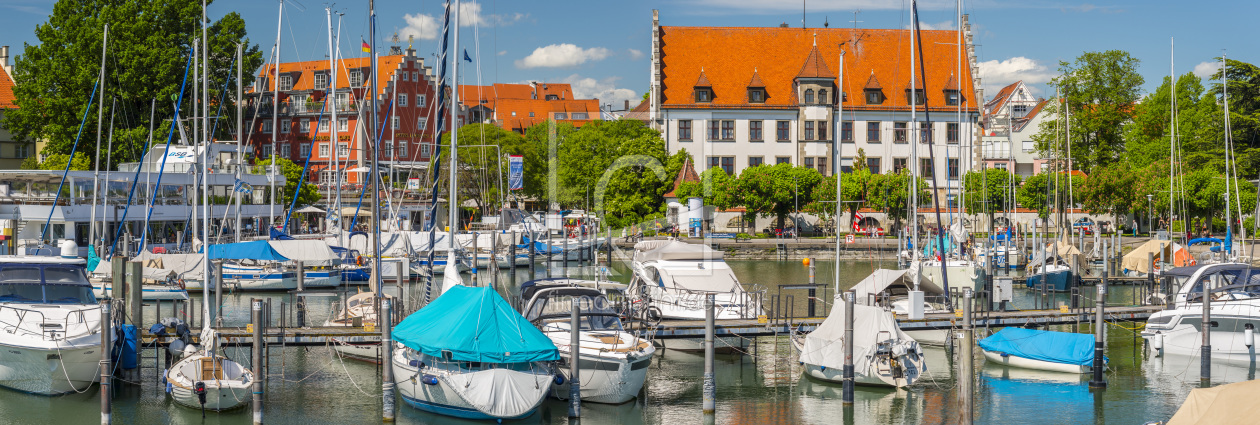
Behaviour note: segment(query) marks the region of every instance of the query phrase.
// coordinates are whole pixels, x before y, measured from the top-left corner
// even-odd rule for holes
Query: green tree
[[[721,167],[712,167],[699,174],[701,182],[682,182],[675,194],[680,199],[699,197],[704,199],[705,205],[710,205],[721,210],[729,209],[735,205],[735,189],[734,185],[735,179],[725,173]]]
[[[1016,200],[1014,194],[1021,182],[1021,177],[1004,169],[992,168],[981,171],[968,171],[964,177],[964,206],[968,212],[976,214],[987,214],[989,223],[993,223],[995,213],[1008,210],[1016,205]]]
[[[1090,171],[1093,167],[1106,165],[1120,159],[1124,151],[1123,125],[1132,119],[1134,107],[1140,98],[1140,88],[1145,81],[1137,71],[1140,61],[1122,50],[1111,50],[1103,52],[1085,52],[1072,63],[1061,61],[1059,71],[1063,74],[1053,80],[1070,114],[1071,157],[1075,169]],[[1060,103],[1051,101],[1046,112],[1059,120],[1044,120],[1033,138],[1041,152],[1048,157],[1048,152],[1065,152],[1064,135],[1060,130],[1064,115]]]
[[[69,158],[69,154],[51,154],[42,162],[38,163],[37,168],[44,170],[65,170],[67,162]],[[87,155],[76,155],[70,168],[70,170],[84,171],[93,169],[91,161]],[[36,158],[32,156],[28,158]]]
[[[1140,168],[1152,163],[1170,158],[1170,118],[1172,91],[1171,78],[1165,77],[1162,84],[1135,106],[1133,120],[1125,126],[1125,141],[1128,160],[1133,167]],[[1193,142],[1198,128],[1214,118],[1209,116],[1204,116],[1200,101],[1206,93],[1200,78],[1192,73],[1188,73],[1177,78],[1176,91],[1178,139],[1184,142]],[[1218,151],[1214,157],[1224,157]]]
[[[1069,204],[1069,198],[1075,196],[1079,203],[1082,183],[1087,180],[1073,174],[1069,180],[1067,173],[1052,173],[1044,172],[1027,178],[1017,192],[1016,196],[1020,207],[1036,210],[1040,218],[1047,218],[1051,210],[1063,213]]]
[[[787,215],[794,210],[796,205],[806,206],[813,201],[812,196],[815,187],[823,178],[813,167],[797,167],[785,163],[772,166],[749,167],[742,172],[736,182],[737,192],[736,203],[745,207],[749,213],[764,217],[776,216],[776,228],[783,228]]]
[[[303,167],[287,159],[278,157],[276,162],[279,166],[281,173],[285,179],[285,185],[282,190],[281,199],[284,208],[288,208],[293,202],[293,195],[297,190],[298,182],[302,180]],[[321,195],[316,185],[305,183],[302,187],[297,204],[293,207],[298,208],[316,203],[321,199]],[[255,163],[254,173],[265,174],[271,163],[270,158]],[[254,190],[262,190],[262,187],[255,187]]]
[[[526,157],[526,162],[540,163],[536,157],[532,162],[528,157],[537,153],[526,144],[526,140],[520,135],[492,124],[469,124],[460,128],[459,135],[459,183],[459,200],[474,200],[479,211],[498,211],[502,206],[499,201],[500,196],[504,194],[504,188],[500,185],[507,185],[509,169],[508,155],[520,155]],[[442,151],[449,159],[450,133],[446,133],[441,136]],[[441,181],[447,181],[449,171],[440,174]]]
[[[910,189],[912,180],[916,183],[919,199],[930,199],[932,193],[925,179],[912,177],[908,169],[904,169],[897,173],[873,175],[868,192],[868,206],[873,209],[885,212],[892,221],[892,229],[900,229],[904,220],[909,219],[910,201]]]
[[[156,98],[155,140],[164,140],[170,127],[159,124],[172,115],[175,104],[171,100],[179,91],[192,41],[200,36],[200,2],[193,0],[154,1],[124,0],[76,1],[57,1],[46,22],[37,26],[35,32],[40,44],[24,46],[24,54],[16,58],[14,70],[16,108],[4,114],[4,125],[19,140],[47,140],[44,154],[69,154],[88,100],[98,79],[104,26],[109,25],[106,92],[96,94],[94,110],[89,113],[77,152],[93,158],[112,158],[113,164],[102,163],[102,168],[115,168],[117,163],[137,160],[148,137],[150,103]],[[244,69],[257,70],[262,62],[261,52],[245,36],[245,23],[237,12],[231,12],[209,26],[210,99],[218,99],[222,85],[236,70],[234,60],[237,41],[246,45]],[[96,146],[97,108],[106,108],[104,119],[115,113],[113,151],[104,156],[105,146]],[[231,125],[220,125],[216,138],[230,138]],[[102,124],[102,145],[108,137],[109,124],[108,120]],[[245,84],[252,84],[253,74],[245,73]],[[194,105],[186,100],[184,117]]]

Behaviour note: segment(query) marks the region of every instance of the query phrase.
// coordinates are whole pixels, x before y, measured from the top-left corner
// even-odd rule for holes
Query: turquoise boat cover
[[[246,259],[284,262],[290,260],[280,254],[265,240],[257,241],[222,244],[210,245],[209,257],[212,259],[220,259],[241,260]]]
[[[977,343],[983,350],[1004,353],[1014,356],[1049,362],[1086,366],[1092,365],[1094,358],[1094,336],[1090,334],[1083,334],[1038,330],[1014,327],[1007,327]]]
[[[393,339],[412,349],[434,357],[443,357],[443,351],[450,352],[452,360],[497,363],[517,363],[559,360],[558,350],[549,339],[490,287],[453,286],[428,305],[409,316],[392,329]]]
[[[87,265],[86,263],[87,268],[85,269],[90,272],[94,271],[102,259],[96,254],[94,246],[89,246],[88,248]]]

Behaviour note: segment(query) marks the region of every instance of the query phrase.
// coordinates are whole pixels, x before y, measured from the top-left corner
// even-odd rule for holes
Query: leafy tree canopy
[[[1140,88],[1144,80],[1137,70],[1140,61],[1126,52],[1117,49],[1103,52],[1085,52],[1073,62],[1061,61],[1059,70],[1062,75],[1053,80],[1071,116],[1070,128],[1071,156],[1075,169],[1090,171],[1093,167],[1107,165],[1120,159],[1124,152],[1123,125],[1132,119],[1135,104],[1140,100]],[[1065,134],[1061,130],[1064,116],[1059,102],[1051,102],[1046,112],[1060,119],[1043,121],[1033,139],[1044,156],[1048,156],[1049,152],[1063,152],[1067,150]]]
[[[287,159],[278,157],[276,162],[279,166],[281,173],[285,179],[285,185],[281,190],[283,207],[287,208],[293,204],[293,195],[297,190],[298,182],[302,180],[303,167]],[[302,185],[301,192],[298,197],[296,208],[316,203],[321,199],[321,195],[316,185],[307,183]],[[270,157],[255,163],[254,172],[261,174],[265,173],[271,163]],[[261,187],[255,187],[254,190],[265,190]]]

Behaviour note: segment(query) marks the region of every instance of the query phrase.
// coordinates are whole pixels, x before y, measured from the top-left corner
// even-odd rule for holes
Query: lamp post
[[[1146,196],[1148,200],[1148,235],[1153,235],[1153,194],[1147,194]]]
[[[798,226],[797,219],[799,215],[799,205],[798,176],[794,176],[794,212],[792,220],[793,228],[793,233],[795,238],[798,243],[799,241],[799,230]]]

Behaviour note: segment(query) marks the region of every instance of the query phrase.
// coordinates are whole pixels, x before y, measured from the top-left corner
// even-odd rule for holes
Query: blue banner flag
[[[509,190],[519,190],[523,188],[523,156],[514,156],[509,156],[509,179],[508,177]]]
[[[464,57],[463,55],[464,60],[471,63],[472,61],[466,49],[464,49],[463,53]]]
[[[251,185],[241,180],[237,179],[234,186],[234,191],[245,194],[251,194],[253,191]]]

